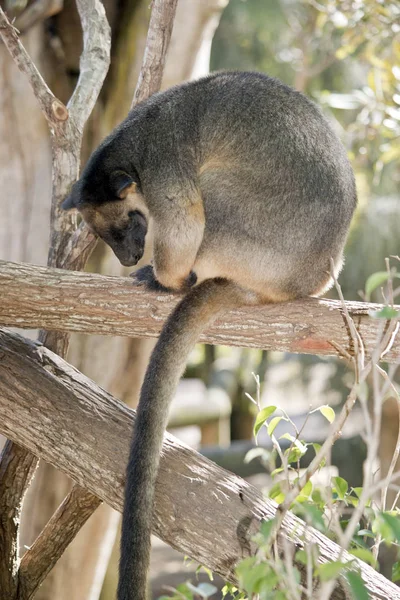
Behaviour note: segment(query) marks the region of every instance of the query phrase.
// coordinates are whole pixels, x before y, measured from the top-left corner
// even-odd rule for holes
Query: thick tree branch
[[[32,455],[17,445],[7,440],[2,453],[0,464],[0,590],[0,598],[13,598],[17,592],[18,584],[19,551],[18,544],[19,523],[24,493],[32,478],[36,467],[36,458],[32,462]],[[0,361],[2,357],[0,352]]]
[[[135,285],[130,278],[110,277],[93,274],[72,272],[0,261],[0,284],[1,290],[0,325],[25,328],[42,327],[52,330],[111,335],[146,337],[157,337],[164,321],[180,297],[174,295],[150,293]],[[342,349],[353,355],[353,344],[343,317],[341,302],[333,300],[309,298],[293,302],[234,310],[220,317],[201,337],[202,342],[273,349],[283,351],[328,355],[340,355]],[[364,342],[367,354],[375,347],[380,319],[374,319],[368,314],[371,309],[376,310],[380,305],[347,301],[346,305]],[[384,359],[389,362],[397,362],[400,357],[400,336],[396,335]]]
[[[127,460],[134,413],[49,350],[13,334],[2,331],[0,335],[0,429],[3,434],[16,441],[64,472],[79,485],[84,486],[117,510],[122,510],[125,466]],[[252,539],[262,520],[275,516],[276,506],[271,500],[263,500],[259,492],[244,481],[220,468],[176,440],[171,435],[166,435],[162,452],[161,465],[157,483],[154,530],[156,534],[168,543],[221,575],[230,581],[234,581],[234,567],[238,560],[254,551]],[[310,527],[306,532],[302,521],[288,513],[283,522],[282,537],[302,548],[305,539],[318,544],[322,562],[335,560],[341,550],[338,545]],[[387,598],[400,598],[398,588],[363,562],[357,561],[372,600]],[[331,598],[344,600],[346,594],[339,586]],[[355,559],[345,553],[344,560]]]
[[[84,488],[75,485],[71,491],[51,518],[32,546],[27,550],[21,560],[20,569],[20,597],[29,600],[54,566],[78,532],[101,503],[101,500]]]

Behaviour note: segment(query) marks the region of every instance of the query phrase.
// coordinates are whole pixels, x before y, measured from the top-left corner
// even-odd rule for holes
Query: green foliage
[[[400,523],[399,514],[396,510],[392,512],[378,512],[375,519],[372,524],[372,531],[376,534],[380,534],[385,541],[390,542],[395,542],[400,543]]]
[[[393,582],[397,582],[400,581],[400,561],[398,561],[394,563],[392,569],[392,580]]]
[[[365,548],[354,548],[350,550],[350,554],[363,561],[375,568],[377,565],[377,561],[373,554],[369,549]]]
[[[348,485],[347,483],[343,478],[339,477],[333,477],[332,479],[333,487],[333,491],[337,496],[340,500],[345,500],[347,496],[348,489]]]
[[[350,571],[345,574],[345,577],[349,585],[354,600],[369,600],[369,595],[363,580],[361,576],[358,572]]]
[[[371,275],[367,280],[365,287],[365,292],[366,300],[370,302],[371,294],[374,290],[379,287],[386,283],[389,277],[389,273],[386,271],[379,271],[381,272],[376,272]]]
[[[399,318],[400,316],[400,311],[398,311],[391,307],[387,306],[385,306],[385,307],[377,311],[369,311],[369,315],[374,318],[381,319],[390,319]]]
[[[233,600],[247,600],[246,595],[243,591],[242,593],[235,585],[228,583],[222,588],[222,599],[226,598],[228,594],[232,596]]]
[[[212,70],[227,68],[234,69],[260,70],[277,77],[320,100],[345,133],[344,140],[348,144],[355,167],[368,186],[385,194],[397,192],[400,173],[400,74],[399,3],[395,0],[326,0],[322,3],[311,0],[230,0],[214,38],[211,61]]]
[[[319,411],[328,421],[328,422],[332,424],[335,418],[335,413],[333,409],[329,406],[327,405],[323,405],[311,412],[314,412]]]
[[[343,572],[344,569],[348,567],[349,564],[338,561],[333,561],[326,563],[322,564],[317,567],[315,572],[319,577],[322,582],[324,582],[333,579],[337,579],[339,575]]]
[[[265,425],[269,417],[275,412],[277,407],[275,406],[270,406],[263,408],[257,415],[254,427],[254,437],[258,438],[257,437],[258,433],[262,426]]]

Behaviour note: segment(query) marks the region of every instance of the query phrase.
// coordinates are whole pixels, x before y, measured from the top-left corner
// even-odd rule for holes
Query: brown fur
[[[121,543],[121,556],[118,600],[145,600],[154,491],[163,436],[168,417],[168,409],[190,350],[204,328],[220,312],[244,304],[278,302],[321,293],[330,285],[330,261],[332,257],[337,274],[341,267],[343,247],[356,202],[354,179],[345,151],[316,106],[302,95],[276,80],[257,73],[220,73],[161,93],[138,105],[94,153],[64,207],[79,209],[86,221],[112,248],[123,265],[133,265],[142,257],[148,219],[154,224],[154,267],[148,266],[137,271],[137,281],[157,290],[165,288],[187,293],[171,315],[163,329],[151,359],[142,388],[128,468]]]
[[[111,225],[117,229],[123,229],[129,219],[127,214],[131,211],[138,210],[144,214],[146,218],[149,218],[149,212],[145,202],[143,196],[132,188],[123,198],[121,201],[113,201],[98,205],[92,205],[88,204],[84,205],[80,208],[80,212],[85,222],[93,232],[102,237],[108,232]]]

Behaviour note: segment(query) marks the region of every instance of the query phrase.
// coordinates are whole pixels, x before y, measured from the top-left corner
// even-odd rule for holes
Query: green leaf
[[[391,307],[387,306],[385,306],[385,307],[378,311],[369,311],[369,315],[373,318],[380,319],[391,319],[400,317],[400,312]]]
[[[292,435],[288,433],[285,433],[278,438],[281,439],[287,439],[303,453],[307,452],[307,445]]]
[[[262,534],[266,541],[268,541],[270,537],[276,523],[276,518],[271,518],[273,519],[263,521],[261,524],[260,529],[261,534]]]
[[[322,510],[324,510],[326,505],[326,499],[322,496],[321,492],[318,488],[313,490],[312,497],[312,503],[318,508]]]
[[[318,575],[323,582],[333,579],[336,579],[344,568],[348,567],[348,563],[344,563],[339,561],[329,562],[318,566],[316,570]]]
[[[272,435],[276,427],[282,419],[286,420],[288,420],[283,418],[285,417],[279,416],[272,418],[268,425],[267,431],[270,436]]]
[[[301,549],[302,550],[298,550],[295,555],[295,560],[300,563],[307,566],[308,558],[307,554],[305,550]]]
[[[256,587],[256,592],[262,597],[271,597],[269,592],[274,591],[273,597],[276,598],[276,586],[279,580],[278,575],[275,571],[273,567],[268,565],[267,568],[268,569],[265,575],[258,583]]]
[[[389,512],[383,512],[379,514],[381,515],[380,516],[385,522],[390,529],[392,533],[393,537],[395,541],[400,542],[400,521],[399,516],[392,516],[394,515],[387,513]]]
[[[363,529],[358,531],[357,535],[361,537],[368,537],[372,539],[375,539],[376,536],[369,530],[367,529]]]
[[[274,600],[287,600],[287,595],[285,592],[281,591],[274,590],[271,596],[270,594],[269,597],[270,598]],[[248,600],[247,598],[246,600]]]
[[[301,517],[307,523],[313,526],[320,531],[324,532],[326,529],[325,523],[323,517],[323,511],[318,509],[315,505],[308,502],[305,502],[300,504],[296,504],[293,506],[293,510],[297,516]]]
[[[293,443],[294,443],[296,438],[290,434],[288,433],[284,433],[286,434],[282,434],[279,438],[279,440],[284,439],[286,439]]]
[[[279,483],[278,483],[274,485],[273,485],[271,489],[269,491],[269,497],[274,500],[277,504],[281,504],[285,499],[285,495],[282,491],[281,487]]]
[[[193,600],[193,594],[191,590],[189,589],[188,585],[184,583],[177,586],[175,591],[180,593],[175,594],[172,596],[172,600],[178,600],[176,599],[182,600],[182,596],[183,597],[187,600]],[[171,600],[171,597],[166,597],[169,599],[167,600]]]
[[[321,448],[321,445],[317,443],[312,443],[312,445],[314,449],[316,456]],[[323,458],[320,463],[319,467],[321,468],[325,466],[326,464],[326,458]]]
[[[257,437],[257,435],[259,431],[262,426],[267,420],[275,411],[276,410],[276,406],[270,406],[262,409],[257,415],[254,427],[254,437]]]
[[[278,467],[280,468],[273,469],[275,470],[271,472],[271,476],[272,478],[276,475],[285,470],[284,469],[283,467]]]
[[[335,419],[335,414],[334,410],[328,405],[324,405],[320,407],[319,406],[319,410],[324,417],[332,424]]]
[[[392,569],[392,581],[395,582],[400,581],[400,561],[398,561],[394,563]]]
[[[369,276],[366,282],[365,288],[366,298],[369,302],[372,291],[373,292],[377,288],[383,285],[387,281],[389,277],[389,273],[385,271],[374,272],[371,276]]]
[[[210,581],[213,581],[214,577],[212,570],[208,568],[203,565],[199,565],[196,570],[196,575],[197,575],[202,572],[204,572],[209,577]]]
[[[346,502],[350,505],[354,507],[357,507],[359,504],[359,499],[353,496],[347,496],[346,498]]]
[[[375,568],[377,562],[372,552],[369,550],[365,548],[356,548],[351,550],[350,551],[350,555],[351,554],[357,558],[358,558]]]
[[[288,463],[296,463],[300,460],[304,453],[296,447],[292,447],[294,448],[289,448],[285,450],[284,454],[287,458]]]
[[[245,598],[245,596],[243,593],[239,592],[238,588],[234,585],[230,583],[226,583],[221,590],[223,599],[229,594],[235,598]]]
[[[345,574],[345,578],[346,578],[350,588],[352,595],[355,600],[369,600],[369,595],[364,582],[361,576],[358,572],[350,571]]]
[[[334,484],[334,488],[333,489],[341,500],[344,500],[346,494],[348,490],[348,483],[343,478],[339,477],[333,477],[332,480]]]
[[[271,568],[265,563],[256,563],[256,557],[248,557],[239,563],[236,569],[241,588],[247,592],[249,596],[258,593],[260,584],[270,577]]]
[[[302,489],[296,499],[296,502],[301,502],[310,501],[313,489],[313,485],[312,485],[311,481],[308,481]]]

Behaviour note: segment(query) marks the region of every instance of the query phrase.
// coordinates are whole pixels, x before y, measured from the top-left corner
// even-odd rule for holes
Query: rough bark
[[[69,263],[68,240],[76,225],[74,217],[63,212],[60,207],[60,203],[77,177],[79,168],[83,128],[94,106],[108,69],[110,52],[110,29],[106,19],[103,5],[96,0],[84,1],[78,0],[77,4],[83,32],[84,41],[80,64],[81,68],[78,81],[67,108],[50,90],[19,38],[18,32],[9,22],[3,11],[0,8],[0,34],[8,50],[19,69],[28,79],[36,99],[49,126],[52,154],[52,197],[50,214],[51,228],[50,245],[47,262],[50,266],[82,268],[90,251],[94,247],[95,239],[93,235],[83,229],[75,240],[75,247],[73,251],[73,260]],[[26,482],[37,467],[37,457],[25,455],[19,449],[8,443],[2,456],[3,462],[18,462],[18,469],[26,471]],[[68,345],[68,334],[42,331],[41,338],[47,346],[65,356]],[[24,600],[35,592],[34,583],[40,584],[40,577],[31,577],[24,597],[24,586],[19,573],[13,578],[17,584],[9,595],[10,600],[18,594],[19,600]],[[17,568],[18,562],[18,541],[19,517],[15,522],[14,538],[4,539],[2,552],[9,555]],[[15,486],[9,472],[5,471],[9,478],[2,483],[4,488],[15,488],[10,498],[13,502],[5,513],[15,510],[14,505],[19,506],[22,502],[27,486]],[[45,564],[49,556],[44,555],[42,569],[37,569],[38,573],[50,571],[52,564]],[[71,524],[70,531],[76,530],[80,519],[77,514],[70,513],[75,523]],[[92,508],[98,504],[96,499],[92,499]],[[57,550],[62,551],[63,547],[61,543]],[[8,527],[8,534],[13,533]],[[79,488],[76,493],[79,497]]]
[[[153,0],[152,5],[152,9],[142,66],[136,88],[132,104],[132,108],[139,103],[160,90],[163,75],[165,60],[171,37],[172,29],[178,0]]]
[[[85,489],[75,485],[44,528],[42,532],[22,558],[20,566],[20,597],[29,600],[34,596],[37,589],[57,562],[69,544],[74,538],[81,528],[101,503],[101,500]]]
[[[0,281],[2,300],[0,307],[0,325],[25,328],[42,327],[51,330],[126,336],[151,337],[158,336],[165,319],[179,300],[177,295],[151,293],[134,285],[132,279],[66,271],[0,261]],[[254,347],[284,351],[329,355],[341,355],[341,349],[351,355],[353,351],[352,342],[343,318],[341,302],[333,300],[308,298],[292,302],[234,310],[219,318],[200,338],[207,343]],[[370,318],[370,311],[379,309],[381,305],[359,302],[346,302],[347,307],[363,340],[367,355],[375,347],[377,334],[381,319]],[[397,333],[393,338],[383,359],[388,362],[398,361],[400,357],[400,337]]]
[[[0,334],[0,411],[2,415],[0,430],[9,438],[14,440],[63,471],[79,485],[84,486],[115,509],[122,510],[125,465],[128,457],[129,441],[134,420],[134,413],[56,355],[45,348],[3,330]],[[237,561],[254,550],[251,539],[262,521],[274,516],[277,507],[271,500],[263,500],[259,492],[246,482],[218,467],[169,435],[165,435],[160,471],[157,481],[154,532],[169,544],[220,574],[230,581],[234,581],[234,568]],[[318,544],[322,562],[334,560],[340,550],[336,544],[312,528],[304,529],[304,523],[289,513],[285,518],[281,532],[282,536],[301,547],[305,538]],[[359,567],[372,600],[385,597],[400,598],[398,588],[360,560]],[[345,591],[339,586],[331,597],[337,600],[345,598]]]
[[[31,455],[24,449],[8,441],[3,450],[0,465],[0,549],[0,587],[0,598],[14,598],[18,587],[19,550],[18,546],[19,536],[19,523],[22,504],[21,500],[36,468],[36,462],[31,460]],[[13,451],[8,451],[13,445]]]

